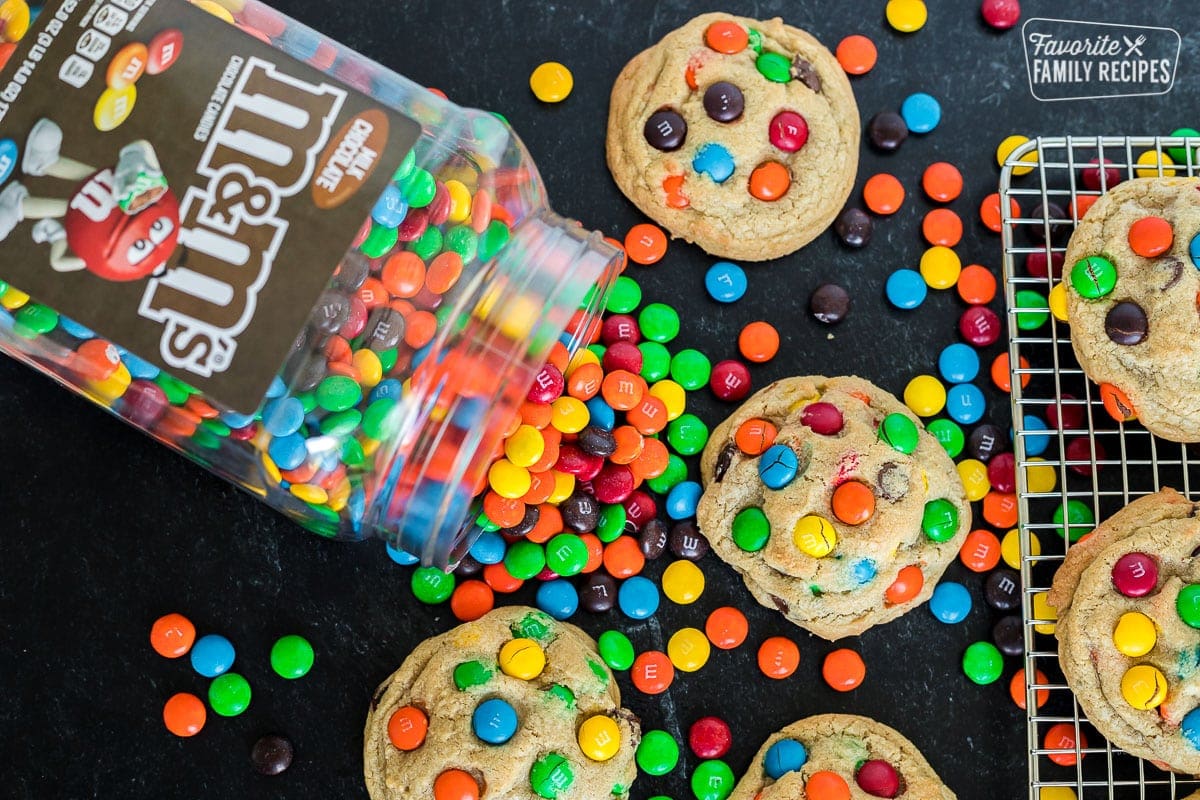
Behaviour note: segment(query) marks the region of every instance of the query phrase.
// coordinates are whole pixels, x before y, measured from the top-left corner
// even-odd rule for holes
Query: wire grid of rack
[[[1061,267],[1076,208],[1107,190],[1111,180],[1173,173],[1179,176],[1200,174],[1199,140],[1164,137],[1042,137],[1024,144],[1005,159],[1000,184],[1003,255],[1012,388],[1025,649],[1025,691],[1031,800],[1066,800],[1072,793],[1081,800],[1180,800],[1200,788],[1200,780],[1168,773],[1111,745],[1087,721],[1063,677],[1048,612],[1034,609],[1039,594],[1046,591],[1071,542],[1052,516],[1071,501],[1082,503],[1097,521],[1104,520],[1132,500],[1168,485],[1195,499],[1200,489],[1200,450],[1156,438],[1137,423],[1118,423],[1105,410],[1096,385],[1087,380],[1073,354],[1068,326],[1050,313],[1049,292],[1062,280]],[[1173,165],[1162,157],[1171,148],[1184,157]],[[1146,151],[1154,154],[1151,164],[1137,162]],[[1064,220],[1052,211],[1051,203],[1066,211]],[[1079,536],[1092,528],[1089,523],[1072,531]],[[1038,314],[1049,316],[1045,324],[1035,326]],[[1012,200],[1021,207],[1014,215]]]

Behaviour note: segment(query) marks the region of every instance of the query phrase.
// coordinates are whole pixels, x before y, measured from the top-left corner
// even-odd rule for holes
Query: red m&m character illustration
[[[69,199],[33,197],[20,182],[11,183],[0,195],[0,242],[7,238],[23,219],[36,220],[32,233],[35,242],[50,245],[50,266],[58,272],[88,271],[105,280],[120,282],[136,280],[161,273],[178,243],[180,221],[178,200],[169,188],[152,145],[142,140],[123,147],[114,168],[99,169],[62,156],[62,129],[55,123],[45,118],[36,124],[29,135],[22,167],[25,174],[81,182]]]

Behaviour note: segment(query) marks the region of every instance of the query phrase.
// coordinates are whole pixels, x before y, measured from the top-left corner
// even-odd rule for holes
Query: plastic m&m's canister
[[[173,25],[155,37],[116,25],[110,54],[96,73],[110,85],[90,95],[86,124],[105,131],[104,147],[82,147],[84,136],[102,136],[63,119],[16,124],[24,105],[14,104],[9,135],[24,160],[23,175],[50,175],[81,153],[111,150],[115,163],[101,163],[78,191],[99,201],[88,219],[39,220],[20,216],[24,197],[59,182],[47,177],[5,186],[5,207],[16,207],[16,232],[0,239],[0,350],[38,369],[324,537],[354,540],[377,536],[428,565],[452,566],[484,528],[475,497],[548,356],[595,342],[608,290],[622,265],[618,248],[549,210],[538,169],[503,117],[465,109],[253,0],[207,0],[197,5],[210,15],[189,13],[180,0],[164,0],[147,17],[147,28],[171,4]],[[205,59],[245,70],[269,57],[273,69],[295,81],[317,79],[339,102],[329,111],[288,106],[288,94],[244,105],[316,123],[283,144],[267,139],[248,110],[235,136],[214,120],[211,142],[249,141],[295,160],[259,170],[296,190],[269,202],[255,193],[272,181],[260,176],[237,186],[239,208],[253,219],[241,233],[226,219],[220,233],[198,230],[184,192],[203,170],[197,163],[167,163],[168,148],[125,140],[126,120],[145,121],[163,99],[203,112],[220,72],[206,85]],[[86,295],[111,280],[131,280],[228,304],[226,338],[205,338],[181,323],[172,345],[120,334],[139,306],[105,309],[102,302],[70,306],[70,294]],[[29,247],[33,225],[40,275],[57,273],[44,261],[70,263],[73,273],[54,276],[68,285],[53,309],[17,278],[26,259],[5,248]],[[264,257],[269,240],[279,268],[264,277],[257,305],[239,294],[243,263],[201,274],[218,251]],[[505,464],[503,510],[517,508],[539,453],[528,452]],[[233,312],[260,315],[273,303],[288,308],[297,326],[251,325]],[[264,222],[298,192],[293,215],[277,234]],[[191,370],[201,347],[224,348],[226,361]],[[124,196],[107,182],[119,178],[138,172]],[[308,259],[295,257],[306,231],[315,250]],[[312,277],[306,290],[284,284],[302,273]],[[236,372],[255,357],[256,380]],[[354,173],[368,193],[338,182]],[[286,127],[261,113],[267,133]],[[16,42],[18,62],[36,39]],[[222,59],[222,50],[263,58]],[[267,161],[230,154],[240,165]]]

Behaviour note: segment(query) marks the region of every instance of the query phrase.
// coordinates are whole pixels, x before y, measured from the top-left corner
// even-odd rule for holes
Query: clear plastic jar
[[[466,550],[476,529],[474,500],[538,370],[558,341],[574,352],[573,336],[594,324],[618,270],[620,253],[599,236],[551,213],[536,167],[508,125],[492,113],[463,109],[253,0],[205,0],[200,6],[420,123],[421,137],[402,163],[379,166],[395,173],[385,195],[336,270],[268,393],[254,413],[239,413],[219,405],[185,383],[6,284],[0,266],[0,349],[59,381],[323,536],[354,540],[376,536],[432,565],[448,566]]]

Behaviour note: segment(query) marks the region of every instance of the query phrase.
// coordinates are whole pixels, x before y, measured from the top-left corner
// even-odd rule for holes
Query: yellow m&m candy
[[[680,560],[668,566],[664,572],[661,580],[663,591],[671,601],[681,605],[695,602],[704,590],[705,584],[705,578],[703,572],[692,561]]]
[[[683,628],[672,635],[668,642],[667,653],[670,660],[676,669],[682,672],[694,672],[698,670],[708,661],[711,651],[709,640],[705,634],[696,628]]]
[[[501,648],[498,661],[501,670],[507,675],[524,680],[532,680],[538,677],[544,669],[546,664],[545,653],[539,644],[531,639],[518,638],[509,641]]]
[[[815,515],[807,515],[798,521],[793,530],[793,540],[798,549],[810,556],[820,558],[828,555],[835,549],[837,542],[836,531],[828,519]]]
[[[1049,605],[1046,592],[1038,592],[1033,595],[1032,602],[1032,618],[1047,621],[1034,625],[1035,630],[1039,633],[1050,635],[1054,634],[1056,628],[1057,614],[1055,608]]]
[[[1121,689],[1123,697],[1134,709],[1147,710],[1157,708],[1165,699],[1167,691],[1167,680],[1161,671],[1149,664],[1140,664],[1127,670],[1121,681]]]
[[[616,722],[608,716],[596,715],[585,720],[578,732],[578,742],[581,750],[591,761],[602,762],[607,761],[618,753],[621,742],[620,729]]]
[[[545,442],[542,433],[534,426],[522,424],[505,442],[504,447],[505,455],[510,462],[520,467],[527,468],[537,463],[543,456],[545,449]]]
[[[1056,319],[1064,323],[1068,322],[1066,287],[1065,283],[1058,283],[1051,290],[1048,297],[1048,304],[1051,312]]]
[[[930,417],[936,415],[945,407],[947,396],[946,390],[940,381],[931,375],[920,375],[913,378],[905,388],[903,398],[906,405],[917,415],[921,417]]]
[[[538,66],[530,76],[530,88],[541,102],[554,103],[564,100],[570,93],[573,87],[573,76],[569,69],[560,63],[556,62],[547,62]]]
[[[1113,641],[1118,651],[1127,656],[1134,657],[1140,657],[1150,652],[1155,646],[1157,639],[1157,632],[1154,622],[1147,616],[1139,612],[1127,612],[1120,617],[1112,635]]]

